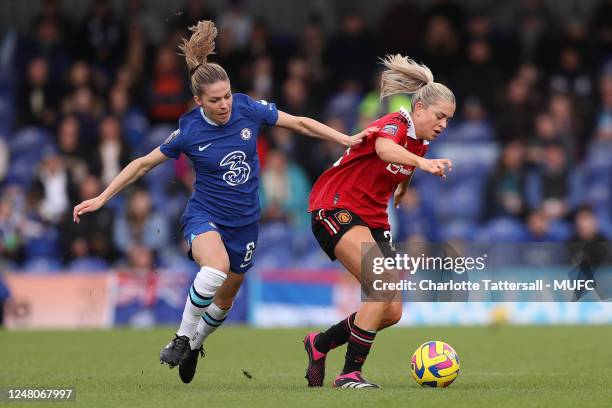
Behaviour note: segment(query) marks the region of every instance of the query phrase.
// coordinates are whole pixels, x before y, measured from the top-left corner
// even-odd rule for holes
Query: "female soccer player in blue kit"
[[[232,94],[228,75],[220,65],[208,62],[206,57],[213,52],[217,31],[212,21],[202,21],[190,29],[193,33],[180,47],[188,66],[192,90],[197,107],[181,116],[178,127],[161,146],[145,156],[136,159],[123,169],[100,195],[77,205],[73,211],[74,221],[78,223],[81,215],[99,209],[123,188],[169,158],[177,158],[184,152],[193,163],[196,175],[195,190],[188,202],[181,220],[182,231],[190,247],[189,255],[201,268],[190,288],[180,326],[174,338],[160,353],[160,360],[172,368],[179,364],[179,373],[183,382],[190,383],[195,373],[198,353],[203,355],[202,345],[205,339],[223,323],[232,305],[234,298],[244,279],[244,274],[252,265],[252,259],[257,243],[260,212],[258,195],[259,177],[259,163],[256,147],[256,139],[261,125],[284,127],[309,136],[332,140],[347,146],[354,146],[375,129],[367,129],[352,137],[341,133],[310,118],[293,116],[278,110],[274,104],[263,101],[256,101],[243,94]]]

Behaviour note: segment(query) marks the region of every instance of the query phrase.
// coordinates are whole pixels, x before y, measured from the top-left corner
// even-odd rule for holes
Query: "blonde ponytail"
[[[179,48],[181,52],[179,54],[184,56],[188,67],[191,80],[191,90],[194,95],[199,96],[202,92],[202,86],[220,81],[229,81],[227,74],[223,68],[219,65],[214,63],[208,63],[208,56],[214,54],[215,44],[215,39],[217,35],[217,29],[212,21],[199,21],[196,25],[188,28],[193,33],[189,39],[184,39]]]
[[[413,104],[420,100],[426,107],[432,104],[438,99],[443,99],[455,104],[455,97],[451,90],[442,84],[434,82],[433,74],[429,68],[423,64],[419,64],[413,60],[398,54],[394,55],[387,55],[382,61],[383,65],[387,68],[382,74],[382,81],[380,99],[398,93],[405,93],[412,94]]]

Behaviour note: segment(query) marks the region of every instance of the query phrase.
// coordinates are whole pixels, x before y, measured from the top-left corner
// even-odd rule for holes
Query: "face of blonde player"
[[[227,123],[230,119],[232,108],[233,98],[229,81],[218,81],[211,84],[205,85],[202,88],[202,94],[199,96],[194,96],[195,103],[202,106],[205,114],[210,120],[219,125]]]
[[[435,103],[425,108],[422,102],[418,101],[414,106],[411,115],[415,128],[415,133],[418,138],[429,141],[435,140],[438,136],[447,126],[455,111],[455,104],[439,98]]]

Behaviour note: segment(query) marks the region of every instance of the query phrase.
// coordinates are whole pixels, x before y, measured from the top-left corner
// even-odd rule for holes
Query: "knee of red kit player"
[[[403,308],[401,302],[388,302],[385,312],[385,319],[387,326],[391,326],[397,324],[401,320]]]

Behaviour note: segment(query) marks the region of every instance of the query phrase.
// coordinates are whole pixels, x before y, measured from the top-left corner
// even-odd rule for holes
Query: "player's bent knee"
[[[209,257],[206,259],[202,256],[194,252],[193,257],[197,264],[201,266],[208,266],[215,269],[223,272],[227,274],[230,269],[230,264],[228,256],[225,254],[214,257]]]
[[[384,319],[387,327],[397,324],[401,320],[403,308],[401,303],[397,302],[392,302],[387,305],[387,310],[386,310]]]

